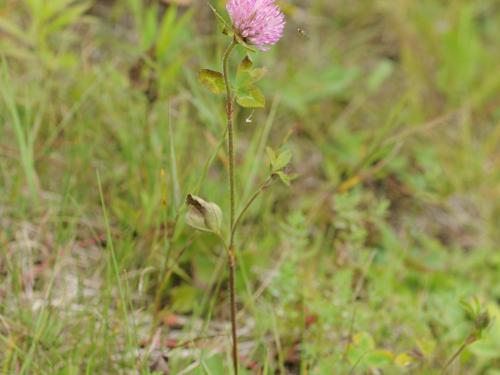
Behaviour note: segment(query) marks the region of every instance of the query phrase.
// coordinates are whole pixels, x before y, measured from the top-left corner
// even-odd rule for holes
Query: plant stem
[[[230,292],[231,317],[232,335],[232,354],[234,370],[234,374],[238,375],[238,347],[237,336],[236,313],[235,284],[235,260],[233,238],[234,240],[233,232],[235,216],[235,194],[234,161],[234,139],[232,118],[233,106],[233,100],[228,73],[228,61],[230,55],[237,43],[234,38],[225,52],[223,58],[223,74],[226,90],[226,105],[227,127],[228,143],[229,165],[229,179],[230,201],[230,237],[228,249],[229,292]]]
[[[234,248],[230,246],[228,256],[229,278],[230,303],[231,315],[232,342],[232,352],[234,372],[235,375],[238,375],[238,343],[237,334],[236,311],[235,278],[235,263]]]
[[[471,344],[477,340],[475,335],[472,334],[468,336],[468,337],[457,350],[452,356],[446,363],[443,367],[441,373],[441,375],[442,375],[446,374],[447,370],[450,366],[459,356],[467,346]]]
[[[265,190],[270,186],[273,180],[270,176],[248,200],[243,208],[236,218],[231,232],[231,237],[234,237],[237,227],[246,212],[250,207],[257,197]]]
[[[234,223],[235,203],[235,194],[234,171],[234,140],[232,116],[233,108],[233,101],[230,83],[228,73],[228,61],[230,55],[237,43],[234,39],[227,49],[223,57],[223,74],[226,90],[226,106],[227,126],[228,142],[229,164],[229,176],[230,198],[230,228],[232,229]]]

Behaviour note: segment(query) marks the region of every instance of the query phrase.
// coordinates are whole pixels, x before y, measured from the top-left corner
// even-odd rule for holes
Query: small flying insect
[[[303,28],[299,27],[297,29],[297,33],[303,37],[307,39],[309,39],[309,35]]]

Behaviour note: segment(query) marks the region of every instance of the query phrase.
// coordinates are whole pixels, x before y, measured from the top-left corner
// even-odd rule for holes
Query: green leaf
[[[366,332],[360,332],[355,334],[353,338],[352,343],[347,354],[348,361],[352,364],[354,364],[358,362],[365,363],[365,356],[375,349],[375,343],[373,338],[370,333]]]
[[[237,103],[241,106],[247,108],[263,108],[265,105],[265,98],[261,91],[252,84],[259,80],[266,74],[266,70],[262,68],[254,68],[251,58],[247,55],[243,59],[239,65],[237,70],[235,87]]]
[[[259,89],[254,87],[249,88],[238,88],[236,96],[236,100],[239,105],[245,108],[265,108],[265,97]]]
[[[253,67],[253,62],[249,56],[247,54],[240,63],[238,71],[250,71]]]
[[[247,54],[244,59],[243,59],[238,67],[236,77],[236,87],[242,89],[246,88],[250,88],[252,84],[258,81],[263,78],[266,73],[266,69],[262,68],[253,68],[253,62]]]
[[[225,360],[224,356],[220,354],[217,354],[212,356],[205,356],[201,360],[201,366],[195,369],[189,374],[196,375],[211,375],[224,374],[226,373],[224,363],[225,365]],[[242,374],[249,374],[246,372],[242,372]]]
[[[287,166],[290,162],[292,158],[292,153],[289,149],[285,149],[281,151],[280,151],[273,166],[273,170],[280,170]]]
[[[388,365],[392,363],[393,361],[394,355],[393,353],[386,350],[375,350],[373,351],[368,353],[364,356],[362,360],[368,365],[374,367],[383,367]]]
[[[218,94],[222,94],[225,90],[225,86],[224,79],[223,75],[219,72],[207,69],[202,69],[199,71],[198,78],[199,82],[205,86],[209,90],[213,93]]]
[[[276,155],[274,151],[271,147],[266,147],[266,152],[268,156],[270,162],[271,168],[272,169],[273,169],[273,165],[276,164],[277,159]]]
[[[410,365],[415,361],[414,357],[413,357],[407,353],[401,353],[395,357],[394,362],[398,367],[402,367],[402,368],[406,367]]]
[[[89,2],[78,4],[66,7],[65,10],[61,9],[61,13],[53,18],[47,26],[47,34],[51,34],[61,30],[66,27],[77,22],[80,17],[93,5]]]
[[[394,70],[394,64],[389,60],[383,60],[377,65],[368,78],[367,83],[367,87],[370,92],[374,92],[378,90],[387,78],[391,75]]]
[[[184,313],[191,311],[194,307],[197,301],[197,289],[194,288],[188,285],[182,285],[172,289],[171,294],[172,304],[172,308],[175,312]]]
[[[367,351],[375,349],[375,342],[371,334],[367,332],[360,332],[356,334],[355,334],[353,338],[353,345],[363,351]]]
[[[285,173],[282,171],[275,171],[277,172],[273,172],[273,175],[278,177],[286,186],[290,186],[291,185],[291,181],[289,176]]]

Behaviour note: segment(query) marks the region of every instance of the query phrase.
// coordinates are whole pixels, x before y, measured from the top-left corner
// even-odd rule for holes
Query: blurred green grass
[[[274,186],[252,207],[239,235],[239,307],[243,361],[249,373],[334,374],[353,373],[436,374],[469,335],[472,324],[459,301],[477,297],[493,317],[500,318],[500,125],[500,47],[500,8],[495,0],[351,1],[281,1],[289,19],[284,40],[269,52],[254,57],[269,72],[262,85],[269,105],[262,111],[238,110],[237,191],[240,203],[258,186],[267,169],[265,144],[277,147],[284,142],[293,152],[292,171],[300,175],[290,188]],[[185,194],[197,193],[227,208],[226,174],[227,159],[218,142],[224,130],[223,102],[200,87],[195,77],[199,68],[217,68],[226,43],[205,3],[192,1],[178,7],[159,1],[4,0],[0,2],[0,369],[1,374],[160,373],[168,361],[171,373],[228,374],[228,313],[222,250],[213,238],[190,232],[179,219]],[[497,320],[483,338],[472,345],[452,364],[449,374],[500,374],[500,324]]]

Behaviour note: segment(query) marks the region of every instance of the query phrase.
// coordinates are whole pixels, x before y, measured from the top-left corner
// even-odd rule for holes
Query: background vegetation
[[[238,238],[238,302],[242,362],[248,374],[436,374],[465,341],[468,345],[448,369],[453,374],[500,374],[500,110],[500,47],[500,7],[495,0],[362,0],[281,1],[288,18],[285,38],[268,53],[255,55],[254,61],[269,70],[261,85],[267,100],[266,110],[237,112],[237,193],[241,202],[259,186],[269,167],[264,145],[288,147],[294,154],[290,172],[298,175],[290,187],[276,184],[259,199],[244,222]],[[124,373],[223,374],[230,372],[229,321],[224,252],[213,236],[192,232],[181,220],[186,193],[196,193],[227,208],[226,153],[219,143],[224,129],[223,98],[213,96],[196,81],[197,70],[205,67],[217,69],[226,41],[204,1],[88,0],[0,0],[0,374],[115,374]],[[493,317],[489,329],[476,341],[477,318],[461,305],[474,299]],[[244,53],[240,50],[232,63],[232,70]],[[223,10],[223,1],[213,4]]]

